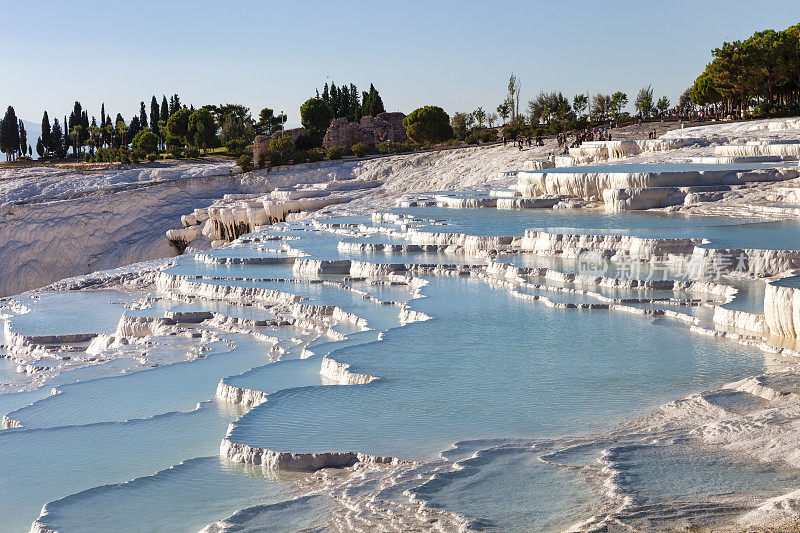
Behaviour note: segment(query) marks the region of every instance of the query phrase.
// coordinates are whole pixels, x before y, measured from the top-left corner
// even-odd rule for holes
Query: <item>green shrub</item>
[[[519,129],[511,124],[507,124],[507,125],[503,127],[502,133],[505,138],[510,141],[516,138],[519,133]]]
[[[182,157],[183,153],[183,148],[179,146],[176,145],[172,145],[169,150],[171,155],[174,159],[178,159]]]
[[[266,165],[267,164],[268,154],[265,152],[261,152],[258,157],[258,167],[259,169],[263,169]],[[252,162],[252,157],[250,157],[250,158]]]
[[[371,152],[371,147],[365,143],[357,143],[352,145],[351,149],[354,155],[359,158],[363,158],[364,157]]]
[[[469,134],[465,139],[467,144],[472,145],[477,145],[479,141],[481,138],[481,132],[476,131]]]
[[[324,157],[321,151],[316,149],[311,150],[307,151],[308,161],[313,162],[317,162],[322,161]]]
[[[308,153],[304,150],[298,150],[293,153],[292,158],[293,163],[296,164],[303,163],[307,162],[309,158]]]
[[[141,130],[134,138],[132,142],[133,147],[141,150],[145,153],[151,153],[156,151],[158,146],[159,140],[158,136],[151,131],[147,130]]]
[[[242,155],[247,144],[246,140],[240,139],[230,139],[225,145],[228,155],[235,157]]]
[[[289,137],[281,137],[283,138],[271,139],[269,145],[267,158],[269,162],[270,166],[279,166],[288,164],[291,159],[294,147]]]
[[[391,143],[385,141],[377,145],[377,147],[378,153],[383,154],[388,154],[392,153]]]
[[[442,142],[453,137],[453,129],[450,124],[450,118],[444,110],[437,106],[424,106],[413,111],[403,119],[403,125],[409,138],[418,142],[431,142],[433,143]]]
[[[481,141],[484,142],[488,143],[489,142],[493,142],[497,141],[497,134],[496,130],[492,129],[487,129],[482,133],[481,137]]]
[[[339,146],[334,146],[329,148],[327,152],[329,160],[338,160],[342,158],[343,151],[343,147]]]
[[[308,133],[298,137],[295,142],[295,149],[300,150],[309,150],[321,147],[323,138],[320,134],[312,134]]]
[[[248,154],[244,154],[237,158],[236,163],[242,170],[242,172],[248,172],[253,170],[253,163],[252,156],[246,155]]]
[[[152,163],[153,162],[158,158],[158,154],[154,153],[151,153],[147,155],[147,160]]]
[[[200,152],[198,148],[194,147],[191,147],[186,149],[186,156],[189,158],[197,158],[200,156]]]

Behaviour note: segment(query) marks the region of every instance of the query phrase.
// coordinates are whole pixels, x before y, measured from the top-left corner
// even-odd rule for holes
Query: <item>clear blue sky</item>
[[[652,83],[657,97],[665,93],[673,102],[710,59],[710,49],[726,40],[745,38],[757,29],[784,28],[800,21],[800,0],[685,0],[459,1],[255,1],[153,0],[88,2],[40,1],[11,2],[4,10],[0,46],[4,53],[0,106],[13,105],[21,118],[38,123],[45,107],[53,118],[68,113],[76,98],[97,118],[103,100],[110,115],[121,112],[127,121],[138,109],[139,101],[177,92],[185,104],[242,103],[256,114],[264,106],[287,112],[290,126],[299,123],[298,106],[329,78],[340,84],[354,82],[363,90],[372,81],[381,92],[387,110],[409,111],[424,104],[440,105],[448,111],[494,110],[504,96],[509,74],[514,70],[522,80],[522,104],[541,90],[561,90],[567,95],[623,90],[631,96],[643,85]]]

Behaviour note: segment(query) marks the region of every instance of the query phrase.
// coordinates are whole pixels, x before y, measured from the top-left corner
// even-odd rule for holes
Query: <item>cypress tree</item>
[[[130,122],[128,133],[128,138],[133,139],[133,137],[141,131],[140,120],[138,115],[134,115]]]
[[[332,110],[334,118],[339,118],[340,115],[338,114],[340,98],[339,100],[339,91],[337,86],[332,81],[330,89],[330,101],[329,103]]]
[[[349,118],[348,114],[349,114],[350,103],[349,100],[349,90],[346,85],[342,85],[339,92],[340,98],[339,116]]]
[[[61,127],[57,118],[54,119],[50,137],[50,143],[47,149],[59,158],[61,151],[63,142],[62,137],[62,132]]]
[[[83,112],[82,107],[79,101],[75,101],[73,110],[69,117],[68,128],[69,132],[71,133],[74,127],[82,125],[82,120]]]
[[[46,109],[43,114],[42,121],[41,125],[42,133],[41,139],[42,145],[46,151],[49,151],[50,145],[51,127],[48,114]],[[38,145],[37,148],[38,151]]]
[[[0,151],[6,154],[6,160],[9,161],[9,154],[7,150],[7,147],[9,135],[9,131],[7,125],[4,120],[0,120]]]
[[[41,137],[37,139],[37,153],[41,159],[45,153],[45,146]]]
[[[26,154],[28,150],[27,135],[22,119],[19,119],[19,139],[18,144],[21,157]]]
[[[370,97],[369,93],[365,91],[362,91],[361,108],[362,116],[371,116],[371,111],[370,113],[371,108]]]
[[[326,82],[324,86],[323,92],[322,95],[322,99],[326,101],[326,102],[330,102],[330,97],[329,88],[327,82]]]
[[[80,143],[82,147],[89,138],[90,133],[89,132],[89,127],[90,125],[87,110],[82,112],[80,124],[82,128],[80,135]]]
[[[144,101],[140,101],[140,105],[139,120],[142,131],[143,130],[147,129],[148,125],[147,113]]]
[[[150,108],[150,129],[157,135],[159,135],[159,129],[158,125],[160,114],[158,102],[153,94],[151,99]]]
[[[371,116],[376,116],[381,113],[386,112],[381,98],[378,92],[375,88],[373,84],[370,84],[369,97],[368,95],[369,105],[368,113],[365,108],[364,115],[368,114]]]
[[[361,106],[359,102],[359,97],[357,88],[354,84],[350,84],[350,98],[351,108],[350,113],[354,122],[359,122],[362,116],[362,110]]]
[[[12,106],[8,106],[6,113],[0,126],[0,149],[6,153],[7,160],[12,160],[19,149],[19,122]]]
[[[100,127],[105,129],[106,124],[105,120],[106,114],[105,112],[104,103],[101,103],[101,114],[100,112],[101,118],[101,123]]]
[[[164,121],[166,123],[170,117],[168,105],[166,97],[162,95],[162,100],[160,114],[160,119]]]

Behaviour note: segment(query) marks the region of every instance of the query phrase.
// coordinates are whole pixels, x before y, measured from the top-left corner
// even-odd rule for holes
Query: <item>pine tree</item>
[[[41,124],[42,134],[41,139],[42,145],[45,151],[48,151],[50,146],[51,127],[49,117],[47,111],[44,111]],[[38,145],[37,148],[38,151]]]
[[[162,100],[160,114],[160,120],[162,120],[166,123],[169,119],[171,115],[170,115],[167,101],[166,96],[162,95]]]
[[[329,88],[327,82],[326,82],[324,86],[324,87],[322,95],[322,99],[326,101],[326,102],[330,102],[330,95]]]
[[[139,121],[142,130],[147,129],[148,125],[147,113],[144,101],[140,101],[140,106]]]
[[[27,137],[27,133],[24,126],[22,119],[19,119],[19,139],[18,143],[20,155],[24,156],[26,154],[28,146]]]

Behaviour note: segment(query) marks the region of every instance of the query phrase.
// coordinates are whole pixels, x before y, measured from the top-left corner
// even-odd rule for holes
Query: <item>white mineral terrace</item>
[[[496,146],[303,165],[239,174],[227,163],[81,171],[54,169],[1,171],[0,293],[0,334],[0,530],[13,532],[338,530],[343,531],[795,531],[800,507],[800,122],[799,118],[678,128],[656,139],[640,140],[619,131],[614,141],[585,143],[561,156],[554,142],[530,149]]]

